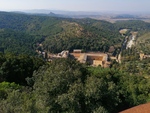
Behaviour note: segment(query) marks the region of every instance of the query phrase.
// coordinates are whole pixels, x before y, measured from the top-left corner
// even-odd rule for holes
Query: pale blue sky
[[[150,0],[0,0],[0,10],[10,11],[11,10],[20,10],[37,9],[46,9],[59,10],[76,11],[116,11],[139,12],[150,12]]]

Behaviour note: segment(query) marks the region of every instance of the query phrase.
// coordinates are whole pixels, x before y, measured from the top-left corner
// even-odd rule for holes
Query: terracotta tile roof
[[[139,105],[134,107],[121,112],[119,113],[150,113],[150,103],[146,103],[146,104]]]

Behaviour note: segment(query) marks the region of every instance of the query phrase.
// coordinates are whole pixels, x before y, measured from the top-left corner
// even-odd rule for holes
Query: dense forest
[[[22,14],[12,13],[0,12],[0,34],[1,32],[0,37],[4,37],[4,35],[9,34],[7,35],[12,34],[10,38],[17,41],[17,45],[16,43],[12,41],[12,44],[16,45],[16,49],[14,46],[15,53],[23,53],[25,47],[29,45],[30,49],[25,51],[29,51],[29,55],[34,54],[32,50],[37,50],[35,49],[42,50],[52,53],[57,53],[62,51],[63,50],[68,50],[72,51],[74,49],[81,49],[89,51],[97,51],[108,52],[110,46],[114,46],[116,50],[117,49],[121,46],[121,43],[124,39],[119,33],[118,31],[123,28],[129,29],[135,31],[140,31],[139,35],[140,34],[147,32],[150,28],[150,24],[142,21],[137,20],[133,21],[121,21],[117,22],[114,24],[104,21],[100,20],[86,19],[70,19],[54,17],[44,16],[32,15]],[[0,47],[4,48],[4,52],[5,51],[8,52],[12,51],[12,47],[6,46],[8,47],[3,47],[6,45],[4,44],[0,44]],[[44,44],[42,48],[37,46],[37,42],[38,43]],[[25,40],[25,45],[18,44],[24,42]],[[15,36],[16,34],[18,38],[13,37]],[[0,42],[5,42],[4,39]],[[20,37],[24,37],[24,41],[22,38]]]
[[[150,58],[146,58],[140,61],[139,53],[144,53],[149,55],[149,45],[150,37],[149,39],[150,24],[143,21],[137,20],[119,21],[115,23],[110,23],[106,21],[90,19],[89,18],[81,19],[64,18],[35,15],[19,14],[16,13],[0,12],[0,107],[0,113],[116,113],[134,106],[144,103],[150,102],[150,62],[149,64]],[[112,62],[110,68],[92,67],[85,64],[82,64],[77,61],[70,59],[57,59],[51,62],[47,62],[42,57],[37,54],[36,50],[49,52],[52,53],[57,53],[63,50],[84,49],[82,50],[89,51],[110,52],[109,48],[113,46],[117,56],[120,51],[121,57],[121,63],[119,63],[114,60],[108,59]],[[122,49],[122,44],[126,37],[131,35],[131,31],[135,31],[138,32],[136,43],[136,46],[128,49]],[[128,29],[128,33],[121,35],[118,31],[122,29]],[[40,43],[43,46],[39,46]]]
[[[80,48],[86,50],[91,50],[98,51],[96,50],[103,51],[108,51],[109,47],[115,45],[116,45],[122,40],[117,29],[114,29],[114,25],[108,22],[102,21],[98,21],[90,19],[78,20],[71,19],[67,19],[52,17],[38,16],[18,14],[8,13],[1,12],[0,15],[1,16],[0,27],[2,29],[10,29],[19,32],[24,32],[30,35],[32,35],[32,40],[38,40],[40,41],[38,42],[43,44],[43,49],[49,52],[57,53],[65,49],[72,50],[75,48]],[[27,40],[29,39],[26,40],[30,43],[32,42]],[[32,41],[35,45],[34,41]]]
[[[130,77],[128,73],[118,69],[112,68],[106,68],[106,69],[99,67],[88,67],[79,63],[75,61],[63,59],[58,59],[49,64],[41,66],[38,71],[34,72],[32,77],[27,77],[26,80],[28,84],[27,86],[18,84],[14,81],[15,82],[8,82],[4,81],[0,83],[0,95],[1,99],[0,104],[1,105],[0,112],[4,112],[7,113],[12,112],[17,113],[21,112],[24,113],[28,112],[39,113],[59,112],[78,113],[115,113],[128,108],[139,104],[148,102],[150,99],[149,93],[150,89],[150,82],[149,78],[145,78],[144,76],[130,75]],[[20,67],[20,72],[21,70],[25,67]],[[19,80],[18,76],[14,77]]]

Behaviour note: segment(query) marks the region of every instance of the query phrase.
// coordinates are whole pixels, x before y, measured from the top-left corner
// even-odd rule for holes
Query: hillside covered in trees
[[[86,50],[91,50],[98,51],[96,50],[103,51],[108,51],[110,45],[111,46],[116,45],[122,40],[117,30],[114,25],[108,22],[102,21],[98,21],[90,19],[76,20],[78,19],[69,19],[53,17],[40,16],[28,15],[21,14],[11,13],[0,12],[1,19],[0,22],[0,28],[5,30],[10,29],[18,32],[22,32],[26,33],[30,35],[34,38],[36,38],[32,40],[39,40],[37,42],[44,44],[42,49],[43,49],[50,52],[54,52],[54,53],[62,51],[64,49],[72,50],[75,48],[80,48]],[[32,41],[35,45],[36,43]],[[31,43],[31,41],[27,42]]]
[[[31,50],[36,50],[36,49],[40,50],[42,49],[47,51],[48,52],[53,53],[57,53],[63,50],[68,50],[72,51],[74,49],[81,49],[89,51],[97,51],[108,52],[110,46],[114,46],[116,50],[117,49],[121,46],[121,43],[124,39],[119,33],[118,31],[123,28],[130,29],[134,31],[139,31],[143,33],[147,32],[150,28],[150,24],[142,21],[121,21],[117,22],[114,24],[104,21],[100,20],[86,19],[72,19],[44,16],[32,15],[22,14],[12,13],[0,12],[0,26],[1,32],[0,37],[4,37],[5,34],[9,35],[9,31],[12,35],[9,36],[12,40],[17,33],[18,38],[14,39],[18,44],[15,44],[16,48],[15,53],[23,53],[21,49],[25,48],[29,49],[25,46],[30,46],[30,50],[25,50],[30,52],[28,53],[31,54],[36,54]],[[4,46],[6,44],[1,44],[0,47],[4,48],[4,51],[11,51],[11,47],[7,46],[7,50]],[[37,43],[41,43],[43,46],[42,48],[37,46]],[[23,45],[19,44],[23,42],[24,41],[25,41],[25,45]],[[3,38],[1,42],[5,42]],[[12,45],[13,44],[15,43],[12,41]],[[15,47],[12,48],[15,49]]]
[[[150,24],[139,20],[119,21],[115,23],[110,23],[106,21],[90,19],[89,18],[79,19],[65,18],[35,15],[20,14],[16,13],[0,12],[0,87],[0,113],[116,113],[131,107],[144,103],[150,102],[150,58],[144,58],[140,61],[139,53],[149,54],[149,43],[150,39],[149,35],[150,29]],[[88,51],[110,52],[110,47],[114,46],[114,51],[117,55],[121,54],[121,63],[119,63],[114,60],[108,59],[112,62],[110,68],[92,67],[85,64],[80,64],[79,62],[69,59],[57,59],[51,62],[47,62],[40,56],[36,52],[36,50],[49,52],[50,53],[57,53],[63,50],[67,50],[71,51],[74,49],[80,49]],[[132,48],[127,49],[123,48],[123,42],[130,37],[132,31],[138,31],[136,43]],[[118,31],[122,29],[127,29],[127,32],[121,35]]]

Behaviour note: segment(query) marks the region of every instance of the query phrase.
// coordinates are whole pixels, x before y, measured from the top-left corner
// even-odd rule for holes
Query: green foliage
[[[138,105],[150,101],[150,97],[149,93],[150,89],[149,84],[150,86],[149,78],[145,78],[141,76],[129,75],[128,74],[112,68],[91,67],[87,67],[77,62],[70,60],[62,59],[58,59],[46,65],[41,67],[38,71],[34,72],[33,77],[27,79],[33,81],[33,87],[22,87],[14,83],[10,83],[6,82],[0,83],[0,100],[1,98],[0,105],[1,105],[0,112],[7,112],[5,113],[12,112],[18,113],[20,112],[24,113],[28,112],[35,113],[43,113],[56,112],[65,113],[92,113],[90,112],[97,113],[115,113],[136,105]]]
[[[36,43],[35,37],[32,36],[25,33],[13,31],[14,30],[8,30],[6,29],[0,32],[0,44],[1,52],[8,53],[21,54],[34,55],[36,54],[34,48],[33,49],[33,44]]]
[[[13,83],[5,82],[1,82],[0,85],[0,89],[2,90],[9,89],[13,89],[17,90],[17,89],[21,88],[17,83],[16,85],[13,81]]]
[[[137,77],[138,76],[130,76],[130,78],[128,77],[122,79],[123,83],[122,81],[123,85],[122,90],[125,98],[127,102],[128,102],[130,106],[142,104],[140,103],[146,103],[150,98],[149,92],[150,90],[149,84],[148,80],[141,76]],[[124,87],[127,86],[129,87]]]
[[[10,92],[9,91],[8,96],[6,100],[1,100],[0,104],[1,108],[0,106],[0,112],[5,113],[11,113],[9,112],[14,113],[37,113],[37,111],[35,107],[34,106],[35,103],[34,100],[32,93],[26,92],[21,92],[17,90],[12,90],[12,92]]]
[[[62,32],[59,33],[54,36],[47,37],[45,41],[43,43],[44,49],[45,49],[50,52],[56,53],[66,49],[71,51],[76,48],[80,48],[84,50],[96,51],[100,51],[107,52],[110,46],[114,45],[112,46],[118,45],[122,39],[119,34],[118,30],[116,29],[115,29],[114,25],[108,22],[104,21],[100,21],[89,19],[85,19],[81,20],[70,20],[67,22],[63,22],[59,25],[63,28]]]
[[[150,53],[149,51],[150,47],[150,32],[148,32],[150,31],[146,32],[142,35],[139,36],[136,43],[138,43],[136,45],[138,50],[141,52],[143,52],[145,54],[149,55]]]
[[[1,63],[0,70],[0,82],[5,81],[11,82],[15,82],[15,83],[23,85],[27,85],[25,78],[30,77],[32,77],[33,72],[39,68],[41,66],[45,64],[45,63],[42,59],[28,56],[26,55],[15,56],[13,55],[3,55],[3,53],[0,57],[0,62],[1,60],[0,65]]]
[[[121,100],[119,98],[119,86],[118,86],[120,79],[120,75],[121,77],[122,73],[120,73],[116,70],[110,69],[104,69],[100,67],[96,67],[98,68],[89,68],[91,75],[87,79],[85,87],[86,95],[84,96],[86,96],[88,108],[93,109],[98,109],[99,106],[102,106],[110,112],[117,112],[117,107],[120,103]]]
[[[123,29],[121,28],[125,29],[123,28],[129,29],[133,31],[141,31],[139,32],[149,31],[150,27],[150,24],[140,20],[129,20],[125,21],[117,21],[115,24],[117,28],[118,26],[118,29]]]
[[[150,74],[150,60],[149,58],[145,58],[142,60],[140,60],[140,53],[138,47],[133,47],[130,49],[122,50],[121,56],[121,60],[123,62],[120,64],[116,63],[112,64],[113,67],[125,72],[127,72],[132,75],[145,76],[149,76]]]
[[[96,109],[93,113],[108,113],[108,111],[102,107],[100,105],[100,107]]]
[[[83,96],[82,89],[82,81],[84,81],[84,78],[83,73],[85,69],[78,63],[77,62],[63,59],[59,59],[51,63],[49,67],[42,67],[39,72],[34,73],[34,75],[35,83],[33,87],[35,89],[36,99],[37,97],[36,104],[38,109],[39,107],[39,111],[42,112],[81,112],[83,108],[82,107],[82,94]]]
[[[7,82],[3,82],[1,83],[0,84],[0,112],[3,113],[21,113],[19,112],[26,113],[37,113],[36,108],[32,107],[34,106],[34,97],[32,93],[29,91],[32,91],[19,85],[14,83],[15,82],[11,83]]]
[[[10,92],[14,90],[18,90],[21,89],[21,85],[20,87],[19,85],[14,83],[15,82],[11,83],[7,82],[4,82],[0,83],[0,100],[6,100],[9,95]]]

